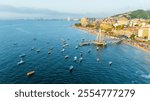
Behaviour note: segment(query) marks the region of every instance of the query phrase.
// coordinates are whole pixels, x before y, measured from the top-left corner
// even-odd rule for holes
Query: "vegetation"
[[[129,14],[131,18],[138,18],[149,19],[150,17],[150,11],[138,10],[131,12],[131,14]]]
[[[150,19],[150,11],[138,10],[134,11],[121,14],[119,14],[112,17],[117,17],[122,16],[132,19],[137,18]]]
[[[135,40],[135,34],[132,34],[130,37],[131,40]]]
[[[100,27],[101,29],[107,32],[113,31],[112,30],[113,28],[114,27],[108,24],[101,24]]]
[[[81,23],[76,23],[75,26],[77,27],[81,27]]]

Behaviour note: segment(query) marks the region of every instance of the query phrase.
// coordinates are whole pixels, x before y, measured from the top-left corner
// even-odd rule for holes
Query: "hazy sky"
[[[113,13],[112,12],[120,13],[119,12],[132,10],[141,9],[146,9],[144,10],[150,9],[150,0],[0,0],[0,5],[10,5],[18,7],[23,7],[40,8],[46,8],[52,10],[64,12],[79,13],[96,13],[109,12]]]

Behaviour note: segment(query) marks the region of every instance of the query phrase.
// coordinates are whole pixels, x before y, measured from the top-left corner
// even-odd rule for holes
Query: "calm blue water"
[[[31,20],[27,21],[23,20],[15,20],[13,21],[0,21],[0,83],[18,84],[27,83],[42,83],[47,84],[60,83],[71,84],[75,83],[102,84],[128,84],[137,83],[135,84],[143,83],[145,84],[150,83],[150,54],[136,48],[123,44],[116,45],[110,44],[105,48],[101,48],[98,52],[95,46],[89,45],[91,46],[80,47],[76,51],[75,46],[81,42],[83,38],[87,40],[95,39],[95,36],[90,35],[83,31],[75,29],[70,26],[76,22],[58,21],[41,21]],[[80,51],[83,51],[83,62],[81,63],[77,62],[76,64],[73,60],[74,56],[80,57]],[[62,48],[62,43],[61,38],[64,38],[69,45],[69,46],[65,48],[65,52],[63,53],[60,52]],[[25,62],[25,64],[18,66],[17,63],[20,59],[19,55],[23,53],[27,54],[23,59]],[[30,77],[26,77],[26,73],[33,70],[36,71],[35,74]],[[36,49],[40,48],[41,52],[37,53],[35,50],[31,51],[32,46],[36,48]],[[75,67],[72,73],[69,72],[69,68],[72,64]],[[53,47],[52,54],[48,55],[48,49]],[[109,61],[112,61],[113,63],[111,67],[108,65]],[[69,58],[65,60],[64,57],[65,55],[69,55]],[[98,58],[100,58],[100,62],[95,61]],[[91,53],[87,53],[89,49],[91,49]],[[33,40],[35,38],[38,40]]]

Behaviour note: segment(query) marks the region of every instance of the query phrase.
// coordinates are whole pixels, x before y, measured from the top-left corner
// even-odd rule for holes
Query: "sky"
[[[61,12],[78,13],[83,13],[81,14],[88,13],[102,13],[104,12],[119,13],[123,11],[127,11],[139,9],[143,9],[147,10],[150,9],[150,0],[0,0],[0,5],[9,5],[17,7],[22,7],[39,8],[45,8],[51,10],[59,11]]]

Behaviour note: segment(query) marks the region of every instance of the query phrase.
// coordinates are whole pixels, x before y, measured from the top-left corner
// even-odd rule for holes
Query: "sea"
[[[72,27],[77,21],[51,20],[1,20],[0,23],[0,84],[150,84],[150,53],[145,52],[139,49],[122,43],[120,44],[108,43],[106,47],[100,47],[97,49],[98,46],[94,45],[89,45],[76,48],[81,42],[88,40],[95,40],[97,37],[89,33]],[[36,71],[33,75],[27,76],[27,72],[28,73],[32,71]],[[20,65],[17,64],[21,59],[25,62]],[[81,52],[82,54],[82,62],[78,61],[81,57]],[[18,57],[22,54],[26,55],[23,57]],[[77,61],[74,61],[74,57],[77,57]],[[63,46],[65,42],[68,45]],[[67,54],[68,58],[64,59]],[[71,66],[74,68],[70,71]],[[40,53],[36,51],[40,49]],[[52,54],[48,54],[49,51]],[[61,50],[64,49],[64,52]],[[110,65],[110,61],[112,64]],[[99,61],[96,60],[99,59]]]

